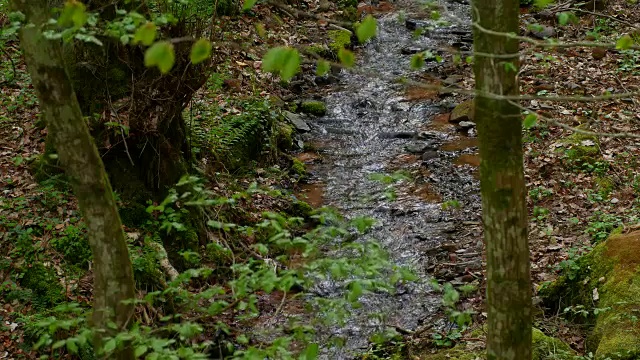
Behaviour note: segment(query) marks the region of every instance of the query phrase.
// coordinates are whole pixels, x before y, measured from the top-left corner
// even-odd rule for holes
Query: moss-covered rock
[[[351,48],[352,42],[351,37],[352,33],[350,31],[342,30],[331,30],[326,33],[329,39],[328,48],[336,55],[341,49],[346,48],[346,49]]]
[[[463,102],[456,106],[451,113],[449,121],[453,123],[459,123],[463,121],[469,121],[474,122],[474,102],[472,99]]]
[[[565,151],[567,159],[578,164],[579,165],[585,163],[592,163],[600,159],[601,156],[600,151],[600,144],[599,139],[595,136],[575,132],[575,133],[564,139],[560,143],[561,147],[559,148]],[[579,129],[588,130],[587,124],[584,124],[577,127]]]
[[[637,359],[640,355],[640,322],[636,320],[640,307],[640,230],[629,234],[616,234],[595,247],[593,251],[579,260],[580,269],[579,274],[572,279],[564,276],[554,283],[540,290],[540,294],[548,305],[570,306],[580,304],[591,310],[600,309],[597,313],[591,312],[594,329],[587,340],[587,348],[595,353],[597,359]]]
[[[563,360],[572,360],[576,354],[567,344],[558,339],[546,335],[541,331],[534,328],[532,332],[532,341],[533,345],[532,354],[532,360],[544,360],[548,359]]]
[[[293,149],[293,128],[287,124],[282,122],[278,122],[277,127],[277,135],[276,142],[279,149],[287,151]]]
[[[446,349],[438,352],[434,354],[425,354],[418,357],[422,360],[469,360],[486,359],[486,355],[484,352],[467,350],[464,344],[460,344],[450,349]]]
[[[611,177],[605,177],[607,176],[603,177],[599,177],[595,178],[595,184],[598,192],[604,195],[604,196],[608,196],[614,189],[615,187],[615,183]]]
[[[300,103],[299,110],[304,113],[319,116],[324,116],[327,112],[326,104],[324,102],[316,100],[305,100]]]
[[[307,172],[307,170],[305,164],[301,161],[299,159],[293,158],[292,161],[291,169],[293,173],[300,176],[301,177],[306,176]]]

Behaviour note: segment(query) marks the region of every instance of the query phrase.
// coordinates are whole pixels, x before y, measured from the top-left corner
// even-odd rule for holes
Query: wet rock
[[[301,112],[318,116],[324,116],[327,111],[326,105],[324,102],[316,100],[305,100],[300,103],[299,108]]]
[[[451,113],[451,118],[450,116],[449,122],[454,123],[466,122],[474,120],[474,100],[468,100],[461,103],[455,107]]]
[[[531,30],[531,35],[536,38],[543,39],[555,37],[556,33],[556,31],[554,27],[545,25],[536,25],[534,29]]]
[[[410,153],[417,154],[423,153],[426,151],[431,150],[435,150],[434,146],[430,144],[420,143],[413,143],[415,144],[410,144],[406,146],[405,145],[405,150]]]
[[[417,134],[417,138],[422,139],[434,139],[438,137],[439,133],[430,131],[424,131]]]
[[[453,85],[463,80],[465,78],[461,75],[452,75],[443,80],[443,82],[444,84],[449,85]]]
[[[320,76],[315,77],[314,81],[316,85],[320,85],[320,86],[333,84],[338,82],[339,80],[336,76],[329,74],[328,75]]]
[[[299,131],[303,132],[307,132],[311,130],[307,123],[303,120],[301,115],[293,113],[288,111],[284,111],[283,114],[286,119]]]
[[[420,27],[421,23],[419,20],[411,19],[406,19],[405,22],[405,27],[409,30],[415,30]]]
[[[475,127],[475,123],[470,121],[461,121],[458,125],[461,129],[466,130],[468,130],[474,127]]]
[[[437,151],[433,150],[428,150],[423,153],[421,157],[422,161],[426,161],[437,158],[438,156]]]
[[[424,51],[425,49],[420,47],[414,46],[408,46],[401,49],[401,54],[406,55],[410,55],[419,53]]]
[[[408,139],[412,138],[417,137],[417,133],[413,132],[383,132],[377,136],[381,139]]]

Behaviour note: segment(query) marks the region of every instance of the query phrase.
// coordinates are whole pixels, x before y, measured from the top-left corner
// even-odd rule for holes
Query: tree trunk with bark
[[[115,200],[104,166],[85,122],[69,77],[65,68],[60,43],[44,38],[42,28],[50,17],[48,0],[12,0],[13,7],[26,15],[27,22],[35,25],[22,28],[20,39],[26,62],[50,136],[77,198],[80,210],[86,223],[93,257],[94,294],[93,323],[99,334],[114,334],[106,324],[113,321],[121,331],[133,322],[133,306],[123,301],[135,298],[135,288],[130,259]],[[132,349],[126,348],[109,355],[110,359],[134,359]],[[100,345],[99,335],[96,345]]]
[[[477,95],[475,102],[475,116],[477,121],[481,162],[481,190],[483,210],[484,235],[487,260],[487,303],[488,321],[487,354],[489,360],[524,360],[531,359],[532,326],[529,251],[527,235],[527,215],[523,161],[521,113],[517,105],[506,100],[493,98],[487,94],[506,95],[519,95],[517,75],[519,42],[508,37],[507,33],[518,33],[519,5],[518,0],[474,0],[472,8],[474,20],[475,76]],[[482,29],[502,33],[504,35],[490,34]]]

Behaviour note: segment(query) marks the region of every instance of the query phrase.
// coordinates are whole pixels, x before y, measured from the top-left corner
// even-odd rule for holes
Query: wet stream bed
[[[410,70],[411,49],[436,49],[448,46],[470,46],[470,29],[459,25],[439,27],[417,37],[413,35],[415,26],[437,25],[427,20],[418,20],[422,11],[405,0],[394,4],[396,11],[378,17],[378,36],[358,52],[360,72],[342,72],[339,82],[324,99],[328,110],[326,116],[306,119],[312,130],[304,136],[305,142],[314,144],[315,154],[303,153],[299,159],[307,162],[312,175],[311,181],[302,187],[298,195],[315,206],[326,205],[338,208],[347,219],[365,215],[376,220],[374,227],[358,241],[376,240],[382,245],[395,264],[409,266],[420,276],[420,280],[405,286],[394,294],[373,293],[364,295],[362,308],[354,310],[355,315],[344,327],[328,329],[328,337],[342,337],[347,343],[342,350],[326,349],[323,355],[325,359],[350,359],[369,348],[370,336],[389,327],[413,331],[426,327],[443,328],[447,320],[442,316],[441,295],[428,286],[430,277],[459,284],[482,280],[482,271],[477,143],[473,129],[468,137],[447,121],[451,107],[465,98],[420,92],[393,80],[402,77],[415,79],[425,73]],[[391,174],[399,171],[410,174],[408,179],[394,184],[395,201],[384,195],[385,185],[370,179],[373,173]],[[344,296],[344,290],[337,283],[320,283],[314,292],[327,297]],[[468,5],[452,1],[443,5],[459,19],[468,19]],[[446,81],[447,71],[441,63],[427,63],[427,70],[438,74]],[[384,319],[370,319],[372,313],[385,313]]]

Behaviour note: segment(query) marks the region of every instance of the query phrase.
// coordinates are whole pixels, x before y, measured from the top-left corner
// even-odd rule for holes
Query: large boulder
[[[582,305],[589,313],[588,322],[593,323],[593,328],[587,340],[587,350],[594,352],[596,359],[624,359],[628,360],[640,358],[640,323],[637,319],[640,307],[640,230],[626,234],[613,234],[605,241],[599,244],[588,254],[578,260],[578,267],[569,273],[563,275],[556,282],[541,287],[539,294],[547,307],[560,310],[573,306]]]

